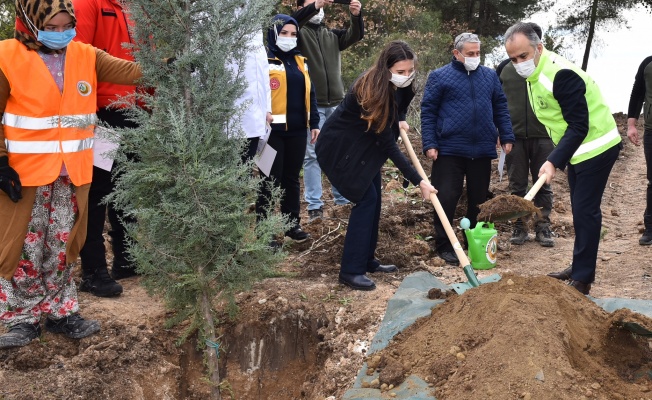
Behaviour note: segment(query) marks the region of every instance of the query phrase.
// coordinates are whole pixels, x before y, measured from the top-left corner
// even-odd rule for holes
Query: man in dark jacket
[[[499,138],[504,151],[508,154],[515,140],[512,128],[506,99],[496,72],[480,64],[480,41],[476,34],[462,33],[454,41],[453,58],[451,63],[430,73],[427,81],[421,106],[421,118],[423,151],[433,162],[431,180],[433,186],[437,188],[442,206],[451,223],[466,179],[468,203],[467,215],[473,227],[477,221],[478,205],[486,201],[491,171],[491,160],[497,158],[496,147]],[[458,266],[459,262],[440,220],[435,215],[435,237],[438,255],[449,264]]]
[[[531,173],[533,182],[537,180],[538,172],[541,166],[547,159],[554,147],[546,128],[534,115],[529,99],[526,80],[518,74],[510,60],[506,59],[498,67],[496,71],[501,81],[503,89],[507,99],[512,125],[516,140],[511,152],[506,157],[510,192],[514,195],[524,197],[527,191],[529,177]],[[544,184],[534,198],[534,204],[541,209],[541,217],[535,221],[535,239],[542,247],[554,247],[554,241],[550,228],[550,221],[549,217],[553,206],[553,195],[550,185]],[[510,242],[517,245],[523,244],[528,238],[528,228],[522,219],[518,219],[515,224]],[[530,23],[537,34],[541,39],[542,35],[541,28],[536,24]]]
[[[345,91],[341,73],[341,52],[363,38],[364,30],[361,8],[361,3],[357,0],[352,0],[349,6],[350,14],[350,23],[348,29],[330,29],[323,23],[324,13],[323,5],[333,3],[333,0],[297,0],[298,10],[292,15],[298,22],[301,27],[302,42],[300,46],[301,53],[308,59],[310,77],[315,87],[318,109],[320,116],[320,130],[328,117],[332,114],[344,97]],[[321,170],[316,158],[314,145],[308,140],[304,161],[304,197],[308,204],[309,222],[322,217],[323,213]],[[332,190],[335,204],[340,205],[350,203],[347,199],[340,194],[334,186]]]
[[[628,128],[627,133],[628,137],[633,144],[639,146],[640,142],[636,125],[638,121],[643,105],[645,105],[644,112],[644,134],[643,141],[647,170],[647,179],[646,208],[644,212],[644,220],[645,230],[639,241],[639,245],[652,245],[652,138],[652,55],[643,60],[636,74],[630,98],[628,110]]]

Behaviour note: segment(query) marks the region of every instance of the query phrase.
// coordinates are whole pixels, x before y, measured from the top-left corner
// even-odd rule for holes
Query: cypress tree
[[[251,174],[253,164],[240,162],[245,143],[243,133],[233,117],[244,110],[234,108],[234,100],[243,93],[244,78],[235,66],[242,65],[252,35],[258,34],[267,21],[273,4],[266,0],[183,0],[164,2],[156,0],[132,0],[129,6],[135,25],[133,33],[137,43],[134,55],[143,68],[142,86],[154,88],[153,92],[136,95],[146,104],[146,108],[130,108],[130,117],[139,124],[138,128],[121,131],[117,188],[110,199],[138,222],[129,226],[130,253],[148,289],[161,295],[175,314],[168,322],[172,325],[187,320],[191,322],[179,341],[198,330],[212,385],[212,398],[220,398],[219,350],[221,310],[235,311],[234,294],[273,272],[272,267],[284,256],[268,248],[273,235],[286,229],[287,223],[277,213],[256,223],[254,214],[246,211],[255,198],[260,180]],[[276,204],[279,193],[275,190],[271,208]]]

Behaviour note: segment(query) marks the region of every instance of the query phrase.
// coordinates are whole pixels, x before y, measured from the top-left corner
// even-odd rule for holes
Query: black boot
[[[119,296],[123,291],[123,287],[113,279],[112,279],[105,266],[104,268],[99,268],[92,274],[88,275],[84,273],[84,275],[79,286],[79,290],[83,292],[88,292],[97,297],[112,297]]]
[[[21,323],[10,327],[8,332],[0,337],[0,349],[25,346],[41,335],[41,329],[39,324]]]
[[[135,268],[133,267],[127,267],[116,265],[114,264],[111,272],[113,279],[118,280],[135,276],[139,275]]]
[[[45,329],[50,332],[55,333],[62,333],[71,338],[76,339],[80,339],[92,335],[100,330],[100,325],[98,321],[92,320],[86,320],[77,313],[57,320],[48,317],[45,324]]]

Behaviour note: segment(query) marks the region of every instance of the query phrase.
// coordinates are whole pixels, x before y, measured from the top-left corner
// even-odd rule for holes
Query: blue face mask
[[[53,50],[58,50],[62,49],[68,45],[76,35],[76,31],[74,27],[73,29],[66,30],[62,32],[46,31],[39,30],[38,33],[37,40],[47,47]]]

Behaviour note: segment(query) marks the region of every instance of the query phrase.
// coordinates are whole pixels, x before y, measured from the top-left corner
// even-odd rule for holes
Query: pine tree
[[[204,0],[165,2],[154,0],[132,0],[129,10],[135,23],[136,59],[143,68],[143,86],[155,88],[153,95],[140,95],[147,105],[146,109],[132,108],[129,115],[141,126],[121,132],[119,161],[123,163],[112,200],[138,222],[129,226],[130,253],[140,272],[145,275],[145,284],[151,291],[161,294],[175,313],[170,325],[186,320],[191,322],[180,341],[197,330],[205,353],[214,398],[220,398],[219,350],[215,347],[219,340],[220,309],[235,310],[234,294],[246,288],[256,280],[269,275],[283,254],[272,252],[268,246],[273,235],[284,230],[288,225],[277,214],[256,223],[254,214],[245,212],[254,199],[260,180],[251,176],[252,164],[241,164],[241,157],[245,140],[232,115],[243,111],[234,108],[234,100],[243,92],[243,80],[233,65],[241,65],[251,35],[258,33],[268,20],[272,3],[266,0]]]

